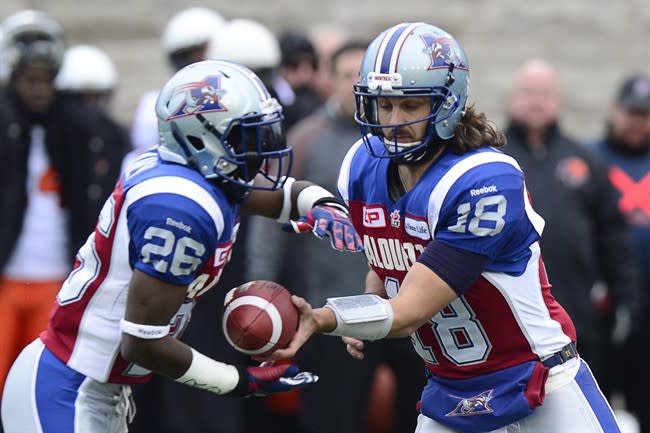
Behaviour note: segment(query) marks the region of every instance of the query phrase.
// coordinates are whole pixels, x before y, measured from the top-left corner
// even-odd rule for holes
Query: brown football
[[[299,313],[291,301],[291,293],[283,286],[272,281],[262,280],[255,280],[243,284],[231,290],[226,296],[222,320],[223,331],[228,342],[237,350],[245,354],[255,356],[261,356],[271,353],[277,349],[286,347],[298,329]]]

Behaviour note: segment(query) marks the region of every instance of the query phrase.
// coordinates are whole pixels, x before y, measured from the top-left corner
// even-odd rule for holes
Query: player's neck
[[[398,167],[398,174],[405,191],[409,191],[414,187],[425,172],[440,156],[445,149],[441,148],[425,161],[415,164],[400,164]]]

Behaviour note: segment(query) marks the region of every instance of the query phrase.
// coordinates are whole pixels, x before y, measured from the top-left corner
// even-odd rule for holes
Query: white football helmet
[[[14,70],[21,62],[33,59],[38,59],[48,62],[57,72],[60,67],[65,49],[64,33],[61,25],[44,12],[36,10],[26,9],[9,16],[0,25],[1,31],[3,35],[0,50],[0,63],[4,64],[1,69],[3,76],[0,76],[0,82],[5,82]]]
[[[455,134],[455,127],[463,116],[469,92],[469,62],[462,48],[449,33],[433,25],[420,22],[397,24],[386,30],[373,40],[366,51],[361,67],[359,81],[354,87],[357,104],[355,119],[360,126],[367,149],[373,156],[391,158],[406,162],[420,160],[433,149],[437,148],[439,141],[452,138]],[[407,123],[380,125],[377,114],[377,102],[380,97],[430,96],[431,109],[429,116]],[[398,129],[404,125],[417,123],[428,119],[429,123],[423,139],[412,143],[401,143],[387,139],[383,132],[384,128]],[[384,146],[373,146],[370,137],[374,135],[382,139]],[[392,136],[398,135],[396,130]]]
[[[70,48],[65,52],[61,68],[55,80],[55,86],[60,90],[70,92],[81,92],[88,91],[104,93],[111,93],[117,84],[117,71],[112,61],[104,51],[94,46],[86,45],[79,45]]]
[[[164,160],[193,167],[206,178],[233,183],[245,189],[279,189],[290,172],[292,152],[287,146],[282,126],[282,109],[279,103],[271,96],[258,77],[248,69],[232,62],[208,60],[189,65],[177,72],[166,84],[160,92],[156,105],[160,137],[159,153]],[[253,178],[260,172],[271,182],[271,186],[254,185]],[[273,174],[266,171],[273,169]]]
[[[182,60],[177,59],[179,53],[191,48],[203,45],[207,45],[212,37],[226,22],[224,18],[218,13],[211,9],[203,7],[190,7],[179,12],[169,20],[164,29],[162,36],[162,46],[172,64],[178,69],[183,66]]]
[[[234,19],[223,26],[218,32],[214,34],[208,46],[206,58],[226,60],[238,63],[254,70],[276,68],[281,62],[281,52],[278,40],[270,30],[259,22],[248,19]]]

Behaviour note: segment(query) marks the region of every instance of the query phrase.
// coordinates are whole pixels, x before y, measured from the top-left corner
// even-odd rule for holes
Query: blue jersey
[[[411,336],[414,345],[428,369],[438,376],[450,378],[469,378],[551,355],[568,343],[575,340],[575,332],[572,322],[562,307],[552,297],[541,260],[538,241],[544,226],[543,220],[531,207],[525,186],[523,173],[514,159],[493,148],[481,148],[461,155],[445,152],[426,171],[414,187],[395,202],[390,198],[388,187],[389,159],[375,158],[368,154],[360,141],[351,148],[342,165],[338,185],[339,194],[349,204],[354,225],[363,240],[369,264],[381,279],[388,295],[394,298],[407,272],[430,241],[434,239],[459,249],[487,256],[489,261],[482,275],[465,293],[436,315]],[[382,141],[374,140],[372,145],[383,146]]]
[[[129,282],[134,269],[169,283],[188,286],[185,302],[171,321],[171,335],[178,337],[189,321],[192,308],[200,295],[215,285],[229,259],[239,224],[239,205],[230,203],[221,189],[209,182],[196,171],[184,166],[163,162],[155,150],[142,155],[123,175],[101,212],[96,228],[78,254],[75,266],[59,292],[48,328],[41,336],[48,349],[71,368],[98,381],[118,383],[139,383],[147,380],[150,372],[136,365],[130,364],[120,357],[120,319],[124,317]]]

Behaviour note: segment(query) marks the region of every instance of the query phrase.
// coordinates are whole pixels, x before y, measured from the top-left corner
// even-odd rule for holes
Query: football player
[[[228,396],[264,395],[300,387],[316,381],[318,377],[293,365],[246,367],[229,365],[207,357],[177,339],[188,324],[192,308],[203,293],[217,284],[236,237],[240,212],[258,213],[287,224],[290,218],[298,218],[301,229],[311,226],[318,237],[328,237],[337,250],[359,251],[362,245],[348,218],[345,205],[320,186],[288,177],[292,154],[283,137],[281,108],[254,73],[238,64],[222,61],[203,61],[187,66],[175,74],[161,91],[156,106],[161,141],[159,148],[145,153],[128,168],[100,213],[97,226],[77,255],[75,266],[57,295],[48,328],[19,355],[10,372],[2,399],[2,416],[5,433],[50,432],[127,432],[127,419],[133,415],[129,385],[147,382],[153,371],[201,389]]]
[[[293,298],[302,315],[299,331],[289,347],[268,357],[273,360],[291,356],[315,331],[341,336],[353,357],[363,358],[364,340],[411,336],[415,350],[423,359],[428,379],[422,395],[416,432],[422,433],[531,431],[620,432],[611,409],[584,361],[577,355],[575,329],[567,313],[553,298],[540,254],[539,241],[545,221],[530,206],[522,171],[515,160],[498,150],[506,141],[481,112],[468,104],[469,64],[463,49],[450,34],[431,24],[407,21],[385,30],[369,45],[362,64],[359,81],[355,88],[358,109],[355,115],[364,135],[349,151],[339,172],[338,191],[350,207],[352,221],[363,241],[370,269],[364,295],[330,298],[324,307],[314,309],[300,297]]]

